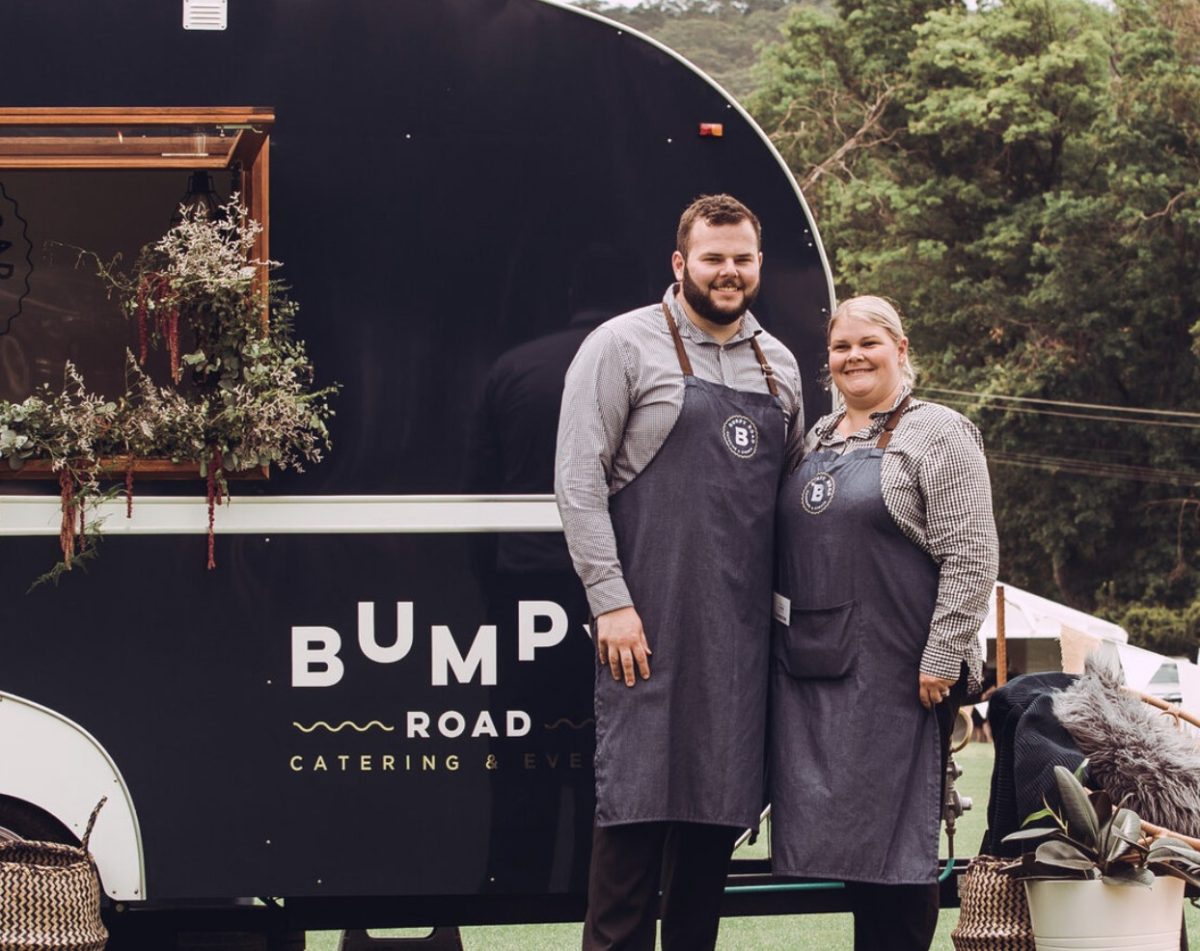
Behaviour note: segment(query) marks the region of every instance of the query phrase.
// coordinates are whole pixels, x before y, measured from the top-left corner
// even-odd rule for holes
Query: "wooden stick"
[[[1200,728],[1200,718],[1184,710],[1177,705],[1168,702],[1160,698],[1126,686],[1122,686],[1121,690],[1160,710],[1165,714],[1175,718],[1177,727],[1180,720],[1184,721],[1193,726]]]
[[[1200,840],[1154,825],[1143,820],[1141,826],[1143,835],[1153,838],[1165,836],[1181,840],[1191,848],[1200,851]]]

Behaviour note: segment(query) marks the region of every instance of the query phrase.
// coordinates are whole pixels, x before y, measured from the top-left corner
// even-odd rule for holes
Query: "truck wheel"
[[[54,842],[78,846],[79,841],[66,826],[51,814],[25,801],[0,794],[0,842],[7,841],[17,838]]]

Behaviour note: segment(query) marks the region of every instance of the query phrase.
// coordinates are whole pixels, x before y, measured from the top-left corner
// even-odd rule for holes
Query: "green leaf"
[[[1107,863],[1114,862],[1133,848],[1144,856],[1145,850],[1140,844],[1141,822],[1139,817],[1129,809],[1122,808],[1118,810],[1112,821],[1105,829],[1106,842],[1104,848]]]
[[[1035,859],[1039,864],[1075,870],[1092,870],[1097,866],[1094,857],[1087,854],[1078,848],[1068,843],[1060,841],[1052,841],[1041,844],[1034,853]]]
[[[1073,774],[1062,766],[1055,766],[1054,771],[1056,784],[1059,792],[1068,835],[1092,849],[1097,847],[1099,834],[1099,822],[1095,811],[1083,786]]]
[[[1171,856],[1195,862],[1200,866],[1200,852],[1192,848],[1185,843],[1171,837],[1161,837],[1152,842],[1149,853],[1152,857],[1160,853],[1165,853]]]
[[[1058,815],[1048,806],[1029,815],[1022,822],[1022,827],[1028,826],[1037,821],[1047,818],[1052,818],[1058,821]]]
[[[1002,841],[1006,843],[1019,841],[1032,842],[1037,841],[1055,836],[1061,835],[1061,830],[1057,828],[1038,827],[1018,830],[1005,836]]]
[[[1148,869],[1121,863],[1117,863],[1103,875],[1103,880],[1106,884],[1123,885],[1135,885],[1148,887],[1153,885],[1155,875]]]
[[[1101,789],[1091,794],[1090,800],[1096,813],[1099,825],[1101,829],[1112,820],[1113,816],[1114,808],[1111,798],[1106,790]]]
[[[1200,887],[1200,872],[1191,868],[1181,868],[1175,864],[1155,862],[1148,866],[1156,874],[1178,878],[1193,886]]]

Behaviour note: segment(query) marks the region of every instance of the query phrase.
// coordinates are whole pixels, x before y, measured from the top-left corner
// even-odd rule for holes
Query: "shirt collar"
[[[709,334],[697,326],[687,317],[676,297],[680,284],[674,283],[668,286],[663,299],[674,319],[681,335],[701,342],[721,345]],[[762,332],[762,327],[751,312],[747,311],[742,318],[737,332],[722,345],[729,346],[756,336]],[[664,321],[660,326],[663,333],[670,333]]]
[[[872,423],[867,429],[868,434],[872,435],[883,426],[887,418],[912,391],[911,385],[904,383],[893,403],[886,409],[876,411],[871,414]],[[836,428],[845,415],[845,410],[844,404],[839,410],[829,416],[824,423],[819,423],[816,428],[816,434],[819,440],[827,440],[836,432]],[[913,404],[911,402],[905,410],[906,414],[911,408]]]
[[[911,386],[905,382],[902,387],[893,403],[888,409],[877,411],[871,414],[872,419],[884,418],[885,419],[896,409],[905,398],[911,394],[912,390]]]

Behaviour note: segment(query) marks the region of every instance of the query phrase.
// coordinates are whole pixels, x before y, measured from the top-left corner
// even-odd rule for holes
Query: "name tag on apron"
[[[784,625],[790,624],[790,613],[791,611],[790,598],[783,596],[777,592],[773,592],[772,599],[772,611],[774,618]]]

